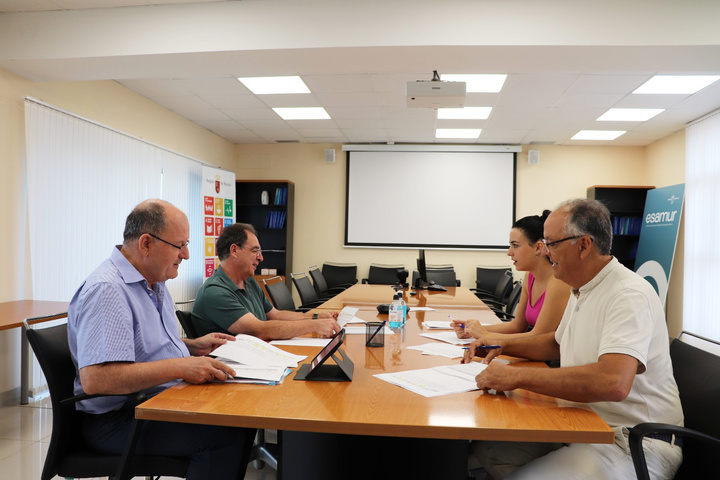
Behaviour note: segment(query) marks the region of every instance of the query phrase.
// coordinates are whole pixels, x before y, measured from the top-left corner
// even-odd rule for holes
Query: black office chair
[[[337,286],[352,285],[356,284],[358,282],[357,273],[357,265],[350,263],[343,263],[325,262],[322,267],[322,273],[326,281],[329,288]]]
[[[456,273],[451,265],[433,266],[428,265],[426,268],[428,282],[430,282],[447,287],[454,287],[461,286],[461,282],[457,278]],[[413,271],[411,285],[416,285],[416,281],[419,276],[419,271]]]
[[[331,288],[328,286],[325,278],[322,272],[317,265],[314,265],[309,267],[308,271],[312,279],[314,288],[319,299],[320,298],[329,299],[345,290],[351,286],[351,284],[342,285],[338,285]]]
[[[304,312],[309,310],[311,308],[297,308],[291,294],[281,276],[277,276],[262,280],[271,302],[275,308],[279,310],[298,311]]]
[[[678,388],[684,416],[684,427],[658,423],[642,423],[630,428],[629,444],[637,478],[641,480],[649,480],[642,439],[649,435],[664,435],[668,437],[674,436],[681,439],[683,450],[683,461],[674,478],[678,480],[687,479],[708,478],[709,473],[715,470],[720,449],[720,411],[717,407],[717,403],[720,398],[720,356],[691,345],[681,340],[688,333],[683,333],[680,337],[673,340],[670,346],[673,372]],[[709,342],[717,348],[719,344],[702,338],[702,342]]]
[[[176,313],[177,318],[183,329],[187,338],[192,339],[196,338],[199,336],[192,319],[192,313],[189,311],[178,310],[177,309]]]
[[[512,320],[515,317],[514,312],[519,302],[522,291],[523,282],[520,280],[515,282],[508,296],[501,302],[494,301],[488,298],[484,298],[482,302],[486,303],[501,320],[506,321]]]
[[[52,407],[53,424],[51,438],[41,477],[42,480],[49,480],[56,476],[77,478],[108,477],[124,480],[137,476],[165,476],[185,478],[190,458],[147,455],[132,455],[142,420],[135,420],[124,453],[120,455],[112,455],[100,453],[88,446],[82,437],[80,427],[84,413],[76,410],[75,405],[78,401],[99,396],[81,395],[74,396],[73,387],[76,373],[69,349],[67,333],[67,324],[36,330],[26,325],[26,336],[36,356],[47,381]],[[142,395],[136,395],[133,401],[140,403],[145,399]]]
[[[498,280],[502,279],[503,275],[507,275],[512,276],[512,269],[505,267],[488,267],[476,266],[476,290],[486,292],[494,292],[497,284]]]
[[[394,265],[372,264],[370,263],[368,277],[362,280],[363,285],[364,284],[394,285],[399,283],[400,275],[404,270],[407,278],[407,272],[402,264]]]
[[[511,293],[514,285],[513,278],[510,274],[503,273],[497,277],[493,291],[487,291],[480,289],[469,289],[474,292],[477,297],[484,301],[487,300],[505,305],[509,296]]]
[[[328,299],[323,299],[319,298],[315,290],[309,277],[303,272],[298,273],[290,273],[294,285],[298,291],[301,301],[301,308],[315,308],[323,303]]]

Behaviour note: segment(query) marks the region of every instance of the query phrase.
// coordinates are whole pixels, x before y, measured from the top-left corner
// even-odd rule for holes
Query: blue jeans
[[[190,462],[187,474],[187,480],[236,480],[243,479],[255,433],[255,429],[150,421],[143,421],[134,454],[190,457]],[[134,408],[122,408],[122,409],[98,415],[86,414],[83,423],[83,436],[90,445],[102,452],[112,454],[121,454],[126,445],[134,415]]]

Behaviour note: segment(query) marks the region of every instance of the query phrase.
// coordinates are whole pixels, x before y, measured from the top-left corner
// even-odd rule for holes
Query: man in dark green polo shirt
[[[263,259],[262,252],[256,231],[252,225],[238,223],[226,227],[218,238],[216,244],[216,252],[221,264],[200,288],[195,299],[193,311],[193,321],[199,335],[215,332],[229,333],[234,335],[242,333],[252,335],[267,341],[277,339],[285,339],[313,332],[329,338],[341,329],[336,320],[338,312],[327,312],[316,314],[279,310],[273,307],[253,277],[257,267]]]

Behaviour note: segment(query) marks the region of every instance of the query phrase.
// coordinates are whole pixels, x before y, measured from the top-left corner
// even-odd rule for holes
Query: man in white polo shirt
[[[683,425],[683,415],[669,355],[669,341],[663,308],[655,291],[647,281],[621,264],[610,253],[612,226],[608,209],[596,200],[578,199],[565,202],[548,217],[544,226],[546,254],[552,263],[555,277],[572,286],[572,293],[557,332],[521,339],[500,340],[501,349],[489,350],[485,361],[490,365],[476,378],[479,389],[504,391],[520,388],[577,402],[585,402],[615,430],[615,444],[558,444],[519,442],[474,442],[471,450],[494,480],[502,478],[605,479],[636,478],[627,440],[628,428],[643,422],[658,422]],[[682,450],[676,439],[659,435],[644,441],[651,478],[672,479],[682,460]],[[560,368],[515,368],[490,360],[501,353],[536,360],[561,360]],[[465,361],[471,360],[482,341],[472,345]],[[478,355],[484,355],[484,349],[478,349]]]

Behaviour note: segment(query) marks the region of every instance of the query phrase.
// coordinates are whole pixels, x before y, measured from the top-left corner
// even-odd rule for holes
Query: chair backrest
[[[316,302],[319,298],[313,286],[309,277],[303,272],[298,273],[291,273],[291,276],[293,283],[298,291],[302,304],[304,305]]]
[[[312,279],[314,288],[316,293],[319,298],[325,296],[328,290],[328,286],[325,279],[323,274],[316,264],[309,267],[308,271]]]
[[[517,307],[522,291],[522,287],[523,285],[521,279],[520,281],[515,282],[510,293],[507,298],[505,305],[505,312],[512,315]]]
[[[371,264],[369,270],[367,281],[368,284],[395,285],[398,281],[398,272],[406,268],[402,265],[393,265]]]
[[[198,333],[193,322],[192,315],[193,314],[189,311],[176,310],[176,315],[187,337],[191,339],[198,338]]]
[[[357,283],[358,280],[357,275],[357,265],[348,263],[348,264],[325,262],[322,267],[322,273],[327,283],[328,289],[340,285],[351,285]]]
[[[677,384],[684,415],[684,426],[720,439],[720,411],[717,407],[717,403],[720,398],[720,356],[714,354],[675,338],[671,343],[670,348],[674,376]],[[686,436],[683,451],[684,460],[675,478],[704,478],[717,461],[717,452],[710,447]]]
[[[490,292],[494,291],[498,281],[505,275],[512,275],[512,272],[510,268],[502,267],[488,267],[476,266],[476,288],[482,290]]]
[[[451,268],[450,269],[444,268],[432,268],[428,267],[427,270],[428,282],[432,281],[436,284],[448,287],[460,286],[456,276],[456,272]],[[412,285],[416,285],[416,280],[419,276],[419,271],[413,271],[412,278]]]
[[[281,276],[277,276],[267,279],[263,279],[263,283],[272,303],[277,310],[287,310],[294,311],[296,307],[291,294]]]
[[[78,426],[81,422],[80,413],[76,411],[74,403],[61,404],[61,400],[73,396],[73,387],[76,374],[75,366],[72,360],[67,335],[67,323],[61,325],[39,329],[27,329],[26,336],[46,378],[53,412],[53,424],[51,438],[42,474],[42,479],[49,479],[57,475],[60,462],[71,448],[84,443]]]
[[[508,300],[512,292],[513,286],[513,277],[508,274],[504,274],[497,278],[497,282],[493,290],[493,294],[497,299],[503,303],[507,303]]]

